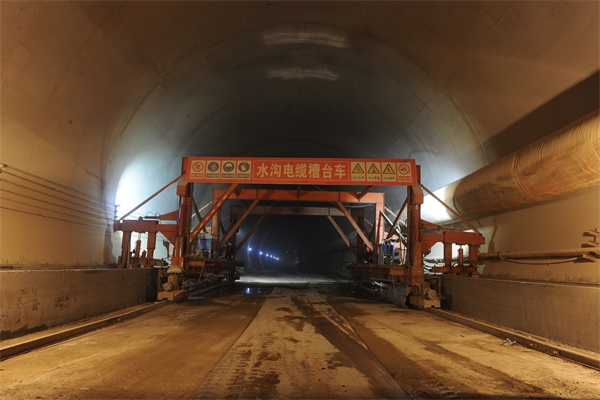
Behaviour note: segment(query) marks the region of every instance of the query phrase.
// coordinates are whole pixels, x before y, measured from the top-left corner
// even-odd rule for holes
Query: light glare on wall
[[[306,44],[321,45],[339,48],[343,48],[347,47],[347,41],[346,36],[341,33],[330,29],[326,29],[319,27],[307,25],[293,25],[291,26],[285,26],[270,30],[263,35],[263,43],[266,45],[291,44]]]
[[[126,169],[121,176],[117,189],[115,202],[117,206],[117,218],[124,215],[145,200],[143,186],[145,178],[140,168],[130,164]]]
[[[424,202],[421,208],[422,212],[422,218],[430,222],[438,224],[450,221],[454,219],[454,217],[446,208],[433,197],[428,195],[424,197]],[[437,197],[443,200],[445,199],[446,187],[443,187],[434,192]]]

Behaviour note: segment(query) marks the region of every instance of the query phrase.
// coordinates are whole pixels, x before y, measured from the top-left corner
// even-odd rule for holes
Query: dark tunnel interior
[[[449,311],[600,352],[600,1],[0,1],[0,332],[17,335],[160,299],[172,300],[191,286],[235,281],[238,268],[251,274],[324,274],[341,285],[355,277],[379,288],[403,286],[399,298],[414,290],[415,306],[424,308],[432,285],[445,294]],[[362,159],[410,160],[420,172],[420,186],[336,186],[320,182],[260,183],[262,188],[295,193],[349,191],[344,205],[353,215],[345,215],[339,203],[323,195],[318,202],[291,201],[291,196],[263,199],[231,239],[237,246],[234,260],[224,260],[221,253],[234,221],[257,199],[236,195],[256,185],[240,182],[218,216],[207,217],[216,201],[214,190],[227,190],[231,182],[189,182],[182,175],[182,161],[192,158]],[[372,270],[364,273],[363,234],[375,250],[389,245],[381,239],[393,230],[379,214],[395,220],[409,192],[415,223],[407,236],[396,239],[398,258],[375,259]],[[218,257],[199,257],[190,237],[203,220]],[[382,192],[386,199],[373,205],[353,199]],[[301,212],[303,206],[331,210],[318,215],[288,215]],[[461,231],[461,240],[442,242],[438,238]],[[408,233],[406,212],[399,216],[402,233]],[[354,223],[364,211],[364,226],[356,229]],[[420,236],[442,232],[427,243]],[[190,209],[194,199],[200,216]],[[265,215],[265,207],[281,213]],[[151,223],[171,225],[157,230]],[[147,244],[156,238],[156,251]],[[433,197],[438,196],[455,214]],[[124,229],[124,223],[141,231]]]

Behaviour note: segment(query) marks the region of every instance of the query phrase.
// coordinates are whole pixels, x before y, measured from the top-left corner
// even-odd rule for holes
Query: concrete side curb
[[[490,334],[505,339],[509,339],[527,347],[552,355],[557,356],[600,370],[600,358],[596,357],[554,344],[530,337],[528,335],[519,333],[487,324],[449,311],[437,309],[428,309],[428,311],[435,315]]]
[[[130,319],[149,312],[169,304],[169,302],[156,302],[150,305],[144,306],[134,310],[95,321],[66,329],[33,339],[3,347],[0,347],[0,360],[1,360],[51,344],[107,326],[111,325],[126,319]]]

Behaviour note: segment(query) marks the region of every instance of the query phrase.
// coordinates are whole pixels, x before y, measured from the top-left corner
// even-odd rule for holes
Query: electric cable
[[[580,258],[579,257],[575,257],[563,260],[549,261],[536,261],[530,260],[532,261],[522,260],[508,259],[503,257],[502,255],[499,255],[499,259],[503,261],[519,264],[536,265],[551,265],[567,263],[576,261]]]
[[[29,196],[19,193],[3,189],[2,192],[7,193],[26,198],[31,200],[40,202],[73,211],[78,213],[85,214],[91,216],[95,218],[99,218],[112,219],[105,216],[106,215],[96,214],[90,213],[85,211],[81,211],[70,207],[39,199],[34,197]],[[31,204],[25,203],[20,203],[22,204],[34,207],[38,207]],[[14,200],[4,198],[6,200],[13,201],[17,202]],[[76,217],[78,216],[72,215],[70,215]]]
[[[106,225],[97,223],[86,223],[69,220],[61,218],[53,217],[41,214],[38,214],[34,213],[3,206],[0,205],[0,209],[5,209],[11,211],[22,213],[35,216],[40,217],[57,220],[71,223],[80,225],[98,227],[106,228]]]
[[[104,205],[96,200],[86,199],[72,194],[43,184],[30,179],[25,178],[21,176],[5,171],[0,171],[0,173],[4,173],[13,177],[23,180],[32,184],[37,185],[56,192],[72,197],[91,204],[97,207],[104,207]],[[79,192],[72,189],[68,189],[74,191],[78,193]],[[91,196],[92,195],[86,195]],[[107,204],[109,206],[111,205]],[[61,184],[56,184],[59,185]],[[60,185],[63,186],[65,185]]]
[[[104,208],[103,206],[92,203],[94,207],[90,207],[73,201],[69,199],[62,198],[48,193],[25,186],[9,180],[4,179],[0,179],[0,182],[5,182],[21,188],[35,192],[45,196],[54,198],[63,201],[91,210],[95,211],[99,211],[99,207],[103,211],[111,211],[111,208]],[[65,195],[70,195],[63,192],[57,191]],[[41,186],[45,187],[44,185]],[[48,188],[51,189],[53,188]],[[85,201],[87,200],[82,200]]]
[[[0,197],[0,200],[11,201],[16,203],[19,204],[30,207],[33,207],[40,210],[48,211],[53,213],[65,215],[69,217],[79,218],[81,219],[81,217],[74,216],[71,214],[66,213],[54,210],[47,208],[37,206],[11,199],[3,198],[5,197]],[[82,219],[84,221],[103,226],[107,226],[111,225],[107,222],[105,223],[101,223],[97,221],[88,220],[86,219]]]
[[[73,188],[67,186],[53,181],[49,179],[42,177],[7,164],[0,164],[0,173],[6,173],[11,175],[16,176],[22,179],[26,179],[2,169],[9,168],[19,172],[20,173],[26,175],[31,176],[42,181],[55,185],[76,193],[86,196],[94,200],[88,200],[82,199],[85,201],[95,202],[96,198],[89,194]],[[41,185],[40,183],[31,181],[36,184]],[[53,189],[58,191],[58,189],[51,188]]]

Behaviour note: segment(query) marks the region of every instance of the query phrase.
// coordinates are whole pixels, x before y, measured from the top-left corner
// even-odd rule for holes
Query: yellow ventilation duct
[[[512,210],[540,203],[587,188],[600,185],[600,114],[596,112],[562,129],[548,137],[533,143],[435,192],[435,194],[465,217],[479,217]],[[454,219],[453,217],[443,217],[431,214],[427,200],[423,208],[424,218],[438,223]]]

